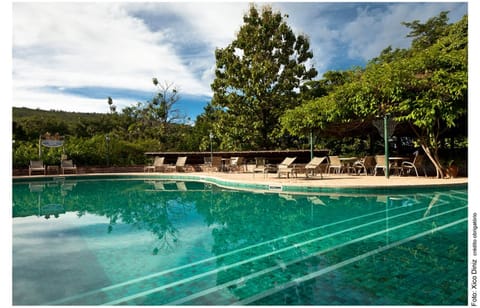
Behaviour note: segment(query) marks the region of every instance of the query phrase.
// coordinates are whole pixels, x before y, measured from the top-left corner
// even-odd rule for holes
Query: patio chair
[[[269,173],[267,172],[272,172],[276,171],[276,167],[274,165],[268,164],[266,163],[266,159],[262,157],[256,157],[255,160],[256,162],[253,172],[255,176],[255,173],[260,173],[260,172],[264,174],[264,176]]]
[[[46,175],[46,166],[44,165],[42,160],[30,160],[29,169],[29,175],[31,176],[33,172],[43,172],[44,175]]]
[[[211,164],[212,171],[217,171],[217,172],[221,170],[222,168],[223,161],[221,156],[214,156],[212,161]]]
[[[375,156],[370,156],[366,155],[363,159],[356,161],[353,165],[353,170],[354,168],[356,174],[366,173],[364,174],[368,176],[369,170],[373,175],[376,164]]]
[[[242,167],[243,159],[243,157],[231,157],[230,162],[228,166],[228,170],[231,171],[240,171]]]
[[[165,167],[164,162],[165,157],[162,157],[156,156],[154,160],[154,161],[153,165],[145,166],[144,168],[144,172],[148,172],[152,171],[155,172],[158,170],[163,171]]]
[[[75,164],[74,165],[73,160],[66,159],[61,161],[61,167],[60,165],[61,173],[64,174],[65,174],[65,171],[69,171],[76,174],[77,172],[77,168]]]
[[[341,161],[340,160],[339,156],[328,156],[329,162],[328,169],[328,173],[330,173],[332,169],[336,172],[334,173],[341,173],[343,169],[343,165]]]
[[[322,170],[321,165],[328,165],[328,160],[327,156],[323,156],[325,157],[313,157],[311,161],[305,166],[305,173],[307,178],[310,172],[311,173],[313,177],[317,171],[320,171],[321,178],[323,178]]]
[[[177,160],[175,165],[170,165],[166,167],[166,170],[169,171],[175,171],[173,172],[184,171],[185,169],[185,163],[186,165],[187,156],[180,156],[182,157],[177,157]]]
[[[288,179],[290,175],[291,174],[296,177],[296,169],[293,163],[296,159],[296,157],[286,157],[281,163],[277,165],[277,175],[279,178],[282,174],[286,174],[287,176]]]
[[[378,169],[382,169],[385,175],[387,163],[385,155],[376,155],[375,158],[376,163],[375,168],[374,176],[376,176],[378,171]],[[394,170],[393,164],[390,163],[389,166],[389,170]]]
[[[410,174],[412,170],[414,170],[417,177],[419,176],[418,171],[419,167],[423,170],[424,176],[427,177],[427,175],[424,163],[424,155],[420,154],[416,154],[413,160],[413,162],[407,161],[403,161],[401,165],[401,175],[408,174]]]
[[[217,171],[217,172],[221,170],[222,166],[222,157],[216,156],[212,156],[214,157],[204,157],[204,165],[203,169],[206,171],[210,172]]]

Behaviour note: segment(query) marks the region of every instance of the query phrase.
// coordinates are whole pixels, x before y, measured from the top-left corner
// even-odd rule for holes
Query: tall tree
[[[301,86],[307,81],[315,77],[317,73],[315,69],[307,64],[313,55],[310,50],[309,39],[303,35],[296,36],[285,21],[280,12],[272,12],[271,7],[265,5],[259,13],[255,5],[251,5],[248,13],[244,17],[244,23],[241,27],[235,40],[225,48],[216,50],[216,78],[211,86],[214,93],[212,104],[215,108],[219,108],[223,111],[218,121],[214,127],[214,135],[221,136],[222,142],[221,147],[227,149],[247,149],[270,148],[278,145],[276,138],[279,131],[279,117],[288,109],[299,105],[298,93]]]
[[[410,57],[399,63],[399,69],[410,70],[411,76],[405,83],[409,91],[405,93],[405,98],[400,104],[398,110],[400,116],[399,119],[410,122],[421,146],[437,170],[437,177],[443,178],[446,174],[445,168],[439,156],[439,151],[442,137],[450,129],[461,126],[460,120],[465,119],[467,113],[468,89],[468,19],[465,15],[459,22],[448,26],[436,42],[426,49],[420,50]]]
[[[417,50],[427,48],[431,46],[436,43],[438,39],[444,35],[446,30],[448,26],[448,11],[442,11],[438,16],[431,18],[427,21],[425,23],[421,23],[418,19],[411,22],[403,22],[401,23],[412,30],[407,36],[413,38],[412,44],[412,48]]]
[[[468,39],[468,21],[466,16],[456,23],[445,26],[445,17],[443,11],[440,16],[432,18],[424,24],[417,22],[403,24],[412,27],[411,37],[415,38],[409,51],[393,51],[389,47],[377,58],[370,62],[365,69],[347,82],[333,89],[328,95],[308,102],[297,108],[286,112],[282,118],[283,128],[294,134],[300,134],[307,130],[319,129],[341,131],[338,127],[339,122],[344,127],[354,127],[363,120],[367,122],[374,117],[389,113],[399,121],[408,122],[417,137],[417,141],[437,170],[437,177],[443,178],[446,174],[439,153],[442,139],[449,130],[462,125],[467,113],[468,67],[467,57]],[[419,44],[425,47],[419,49]]]

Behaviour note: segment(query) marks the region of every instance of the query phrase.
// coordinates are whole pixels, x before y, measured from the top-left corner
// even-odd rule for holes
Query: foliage
[[[179,91],[173,83],[166,82],[160,83],[156,78],[152,79],[153,84],[157,89],[157,93],[150,101],[144,102],[138,102],[136,105],[125,108],[123,112],[127,118],[134,119],[128,125],[127,132],[130,136],[136,139],[144,137],[153,138],[158,138],[163,141],[175,128],[171,123],[181,123],[184,118],[175,107],[180,98]]]
[[[72,118],[70,113],[48,112],[33,110],[22,110],[28,115],[16,117],[16,108],[14,108],[13,136],[14,140],[12,151],[14,167],[27,167],[31,159],[38,159],[39,151],[38,147],[39,135],[46,132],[57,132],[65,137],[64,151],[77,165],[86,166],[107,166],[107,151],[109,165],[123,166],[145,164],[147,159],[144,153],[148,151],[177,150],[194,151],[198,149],[198,141],[192,137],[193,126],[171,123],[167,125],[169,134],[160,136],[152,136],[150,131],[132,131],[131,126],[135,120],[124,114],[111,113],[107,115],[101,114],[77,114],[79,118]],[[58,164],[63,148],[53,149],[42,147],[42,159],[49,164]],[[109,136],[108,148],[105,136]],[[67,122],[70,118],[72,122]],[[48,115],[39,115],[39,113]]]
[[[30,142],[22,141],[15,140],[12,151],[12,160],[13,166],[29,166],[29,161],[38,157],[38,144],[36,145]]]
[[[468,23],[466,15],[462,20],[450,26],[445,30],[444,35],[428,48],[414,52],[412,56],[401,62],[402,67],[410,72],[409,82],[405,82],[411,91],[406,92],[405,99],[399,106],[400,119],[408,121],[412,124],[421,146],[436,168],[438,177],[445,177],[445,170],[440,161],[439,152],[442,135],[449,129],[459,125],[458,121],[464,119],[467,112],[468,68],[467,54],[468,38]]]
[[[381,150],[377,132],[371,121],[388,113],[401,123],[403,136],[415,136],[417,145],[421,147],[435,167],[439,177],[445,177],[445,161],[462,156],[457,147],[467,147],[468,21],[466,16],[455,24],[448,24],[447,12],[443,12],[423,23],[416,21],[402,23],[411,29],[412,46],[407,49],[386,48],[363,68],[326,72],[321,80],[313,80],[317,71],[309,65],[313,55],[309,49],[309,39],[304,35],[295,35],[285,21],[286,17],[266,6],[259,11],[252,4],[235,39],[226,47],[215,51],[216,63],[215,79],[211,86],[214,92],[212,101],[197,118],[194,126],[184,124],[186,119],[175,106],[181,96],[174,83],[161,83],[154,77],[152,81],[157,93],[149,101],[136,104],[117,112],[112,96],[106,99],[111,113],[103,114],[33,110],[25,108],[13,108],[13,167],[26,167],[29,160],[38,158],[38,136],[47,132],[58,133],[66,138],[65,151],[78,165],[128,165],[145,163],[145,151],[186,151],[209,150],[210,146],[215,150],[251,150],[298,147],[304,147],[311,132],[317,137],[317,146],[331,149],[334,154],[373,154]],[[59,149],[43,150],[43,157],[47,162],[56,163],[60,156]],[[106,136],[111,137],[107,147]],[[440,157],[447,152],[449,157]]]
[[[462,122],[466,120],[467,104],[467,88],[468,84],[467,67],[468,24],[466,16],[455,24],[447,25],[446,13],[442,12],[439,16],[431,19],[424,24],[417,22],[403,23],[413,28],[410,36],[415,38],[409,50],[399,50],[385,49],[380,56],[370,61],[364,70],[350,70],[351,78],[330,88],[327,95],[308,101],[299,107],[286,112],[281,119],[284,130],[295,135],[305,134],[306,131],[317,130],[324,134],[333,135],[342,127],[343,133],[352,132],[372,121],[375,117],[391,114],[396,120],[408,123],[415,134],[418,142],[436,169],[438,177],[444,177],[445,173],[439,155],[441,145],[451,130],[463,126]],[[455,136],[460,136],[467,132],[457,131]]]
[[[265,6],[260,13],[255,6],[251,5],[249,12],[244,17],[244,23],[237,34],[236,39],[226,47],[215,51],[216,63],[215,79],[211,86],[214,93],[212,101],[213,108],[217,108],[219,119],[213,127],[214,134],[221,137],[222,142],[219,146],[224,149],[255,149],[268,148],[278,145],[277,133],[280,128],[278,119],[286,109],[292,108],[298,105],[299,101],[297,92],[305,82],[312,79],[317,73],[314,68],[307,68],[307,63],[313,56],[310,50],[308,37],[301,35],[295,36],[279,12],[272,12],[272,8]]]
[[[431,18],[424,24],[419,22],[421,21],[417,20],[410,22],[401,23],[412,30],[407,37],[413,37],[412,45],[412,49],[417,50],[421,50],[429,47],[436,43],[438,39],[444,35],[446,30],[448,26],[448,11],[443,11],[436,17]]]

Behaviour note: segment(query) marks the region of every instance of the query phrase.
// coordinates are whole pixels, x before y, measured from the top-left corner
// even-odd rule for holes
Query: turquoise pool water
[[[24,305],[245,305],[467,305],[467,188],[429,189],[413,191],[401,190],[382,193],[366,190],[357,194],[327,193],[300,195],[281,193],[260,193],[230,190],[199,182],[179,182],[148,179],[51,179],[46,181],[13,182],[13,305]]]

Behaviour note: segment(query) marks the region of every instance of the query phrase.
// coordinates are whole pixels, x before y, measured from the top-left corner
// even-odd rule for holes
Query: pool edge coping
[[[464,181],[453,183],[425,183],[405,184],[391,183],[387,184],[351,185],[321,186],[309,186],[304,183],[294,183],[268,182],[268,179],[260,180],[249,180],[227,179],[213,175],[188,173],[184,174],[174,173],[170,174],[160,173],[99,173],[95,174],[78,174],[27,176],[16,176],[12,177],[12,183],[19,183],[37,181],[51,180],[56,181],[66,179],[106,179],[110,178],[133,179],[145,179],[188,181],[194,181],[207,183],[216,185],[223,188],[241,190],[254,190],[258,192],[285,193],[350,193],[373,192],[382,192],[386,193],[392,191],[434,189],[443,188],[463,188],[468,189],[468,176]]]

